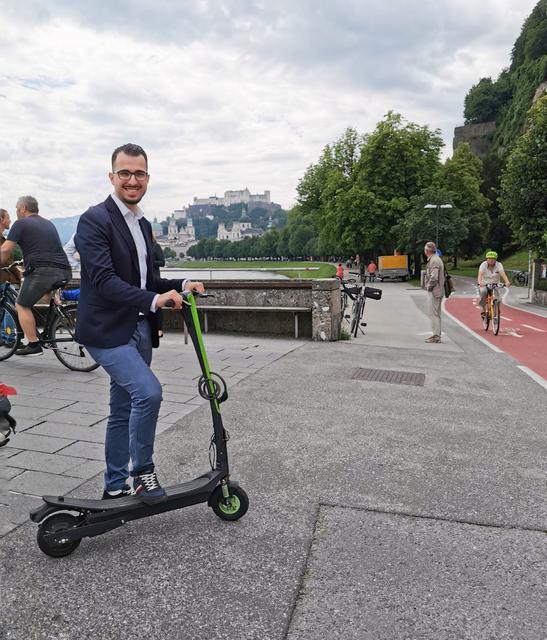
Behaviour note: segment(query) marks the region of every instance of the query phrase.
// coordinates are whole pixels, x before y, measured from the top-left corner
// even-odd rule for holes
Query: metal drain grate
[[[383,382],[394,384],[399,384],[417,386],[423,386],[425,381],[425,374],[421,373],[378,369],[359,368],[355,370],[350,379]]]

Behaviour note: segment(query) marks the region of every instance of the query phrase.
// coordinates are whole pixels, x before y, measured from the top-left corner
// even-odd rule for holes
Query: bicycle
[[[494,335],[498,335],[500,329],[501,317],[501,302],[494,296],[494,289],[500,288],[504,288],[505,285],[501,283],[497,284],[494,283],[490,284],[486,284],[487,293],[486,304],[486,311],[482,314],[483,328],[487,332],[491,321],[492,323],[492,328]]]
[[[348,284],[354,285],[356,282],[356,280],[352,278],[348,279],[343,279],[339,278],[340,282],[341,290],[341,313],[342,321],[345,317],[345,310],[352,293],[356,293],[356,287],[348,288],[345,286]]]
[[[514,271],[512,277],[512,281],[515,285],[520,286],[524,286],[528,284],[529,273],[528,272],[518,271]]]
[[[85,372],[93,371],[99,366],[87,352],[84,346],[79,344],[75,339],[75,328],[77,317],[77,304],[72,303],[66,304],[61,301],[60,291],[67,285],[68,280],[63,280],[53,284],[48,308],[43,320],[43,332],[38,336],[40,345],[45,349],[52,349],[58,360],[66,367],[71,370]],[[24,336],[19,320],[15,305],[17,297],[17,291],[11,283],[5,283],[0,286],[0,361],[10,358],[21,345]],[[6,267],[1,270],[8,271],[11,267],[22,263],[14,263]]]
[[[344,316],[347,320],[351,317],[350,334],[356,337],[359,329],[364,336],[364,331],[360,328],[368,325],[366,322],[362,322],[364,312],[365,304],[367,298],[378,300],[380,300],[382,296],[382,290],[366,286],[365,284],[346,291],[348,295],[353,301],[353,303],[351,315]]]

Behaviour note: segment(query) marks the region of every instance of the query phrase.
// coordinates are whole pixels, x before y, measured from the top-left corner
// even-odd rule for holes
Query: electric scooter
[[[195,299],[196,293],[184,292],[182,313],[196,352],[202,373],[197,385],[200,395],[209,401],[212,415],[213,429],[209,450],[210,471],[188,482],[164,488],[168,499],[155,504],[144,504],[137,495],[109,500],[82,499],[64,496],[43,496],[44,503],[30,512],[31,521],[39,523],[37,535],[38,547],[46,554],[52,557],[64,557],[73,552],[79,545],[82,538],[100,535],[121,526],[127,522],[200,503],[207,503],[219,518],[232,521],[241,518],[247,511],[249,502],[247,494],[236,481],[230,479],[227,448],[228,432],[224,429],[219,405],[228,398],[225,381],[217,374],[210,371],[202,335]]]

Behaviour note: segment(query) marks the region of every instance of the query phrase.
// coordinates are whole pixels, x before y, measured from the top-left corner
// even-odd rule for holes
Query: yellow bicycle
[[[494,290],[498,288],[502,288],[506,285],[493,283],[494,284],[486,284],[487,293],[486,304],[486,310],[482,317],[484,330],[487,332],[491,322],[494,335],[498,335],[500,329],[501,317],[501,301],[494,295]]]

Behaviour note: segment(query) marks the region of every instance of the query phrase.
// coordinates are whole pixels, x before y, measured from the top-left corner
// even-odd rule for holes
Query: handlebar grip
[[[170,299],[169,301],[168,299],[164,306],[166,308],[173,308],[175,307],[175,303],[174,301]]]

